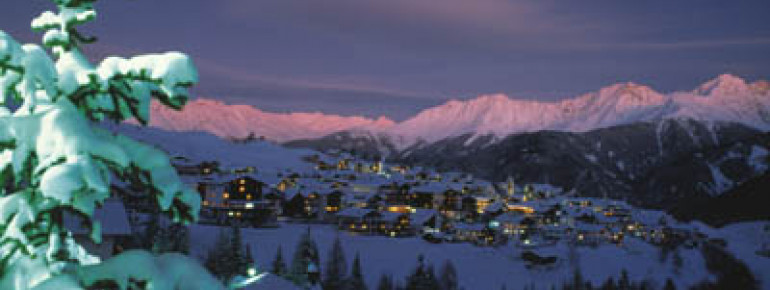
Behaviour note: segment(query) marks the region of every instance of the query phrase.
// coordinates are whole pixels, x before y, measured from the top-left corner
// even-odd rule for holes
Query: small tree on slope
[[[187,223],[196,220],[200,205],[200,196],[181,183],[167,156],[155,148],[97,127],[96,123],[105,120],[120,122],[132,118],[145,125],[149,118],[149,106],[152,98],[179,110],[188,99],[187,88],[197,81],[197,73],[190,59],[184,54],[176,52],[138,56],[131,58],[108,57],[98,64],[92,64],[82,53],[80,47],[95,40],[80,34],[76,27],[95,19],[94,0],[52,0],[58,11],[46,11],[32,21],[32,29],[44,32],[43,45],[53,51],[53,58],[40,46],[33,44],[22,45],[0,30],[0,289],[48,288],[53,289],[82,288],[109,281],[125,289],[133,281],[145,283],[154,289],[214,289],[222,287],[192,260],[179,254],[171,254],[155,257],[145,252],[129,251],[103,263],[75,243],[70,232],[64,227],[62,217],[65,213],[81,215],[90,222],[92,239],[98,243],[101,237],[99,222],[92,219],[93,212],[110,194],[110,177],[114,176],[130,184],[148,189],[163,212],[171,216],[175,222]]]
[[[327,290],[332,289],[342,289],[345,281],[345,276],[347,272],[347,264],[342,245],[338,236],[334,242],[331,250],[329,254],[329,259],[325,266],[325,273],[323,283],[323,288]]]

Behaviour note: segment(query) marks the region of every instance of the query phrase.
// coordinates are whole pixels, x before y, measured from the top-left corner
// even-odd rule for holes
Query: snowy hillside
[[[508,289],[520,289],[522,285],[534,286],[538,289],[548,289],[569,280],[573,272],[573,264],[579,267],[594,285],[599,285],[609,277],[617,278],[623,269],[627,270],[631,278],[651,280],[655,285],[662,285],[668,277],[674,279],[680,288],[684,289],[706,279],[712,279],[704,265],[704,261],[697,249],[681,249],[682,265],[676,271],[671,259],[661,262],[656,258],[660,251],[654,246],[633,240],[623,247],[604,245],[596,248],[586,247],[577,247],[574,262],[568,259],[569,248],[563,243],[537,249],[538,252],[565,258],[552,268],[527,268],[525,262],[520,258],[521,250],[511,245],[496,247],[478,247],[468,244],[432,244],[418,237],[400,238],[396,239],[376,236],[357,236],[338,231],[335,226],[319,225],[283,224],[277,229],[242,229],[244,241],[256,250],[254,254],[258,266],[269,268],[279,245],[282,249],[284,257],[292,257],[294,246],[309,226],[321,256],[321,264],[329,260],[328,251],[336,236],[342,240],[349,264],[356,253],[360,254],[362,267],[369,289],[374,289],[381,274],[393,275],[399,282],[413,271],[417,263],[416,257],[422,253],[429,263],[439,267],[446,261],[451,261],[457,269],[460,286],[466,289],[500,289],[504,286]],[[192,249],[193,254],[203,255],[206,249],[213,247],[216,229],[208,226],[194,225],[192,229],[191,238],[194,242]]]
[[[302,149],[290,149],[265,141],[256,141],[245,143],[235,143],[204,132],[173,132],[155,128],[129,125],[122,125],[118,127],[109,126],[111,130],[116,131],[160,148],[172,156],[183,156],[195,162],[210,161],[217,161],[225,167],[243,167],[256,165],[262,170],[273,171],[288,168],[297,171],[312,170],[312,165],[301,160],[303,156],[317,154],[313,151]]]
[[[176,131],[205,131],[221,137],[230,137],[243,138],[253,133],[256,137],[263,136],[270,140],[281,142],[303,138],[315,138],[336,132],[356,128],[375,129],[393,126],[393,121],[383,117],[376,120],[359,117],[347,117],[317,113],[295,113],[285,114],[265,112],[248,105],[229,105],[216,100],[206,99],[198,99],[187,104],[181,112],[170,109],[156,102],[152,103],[150,126]]]

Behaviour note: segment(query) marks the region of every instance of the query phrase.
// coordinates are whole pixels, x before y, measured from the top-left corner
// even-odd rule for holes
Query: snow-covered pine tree
[[[345,289],[350,290],[367,290],[368,288],[365,283],[361,269],[360,256],[357,252],[352,265],[350,276],[347,280],[346,284]]]
[[[272,263],[272,268],[271,272],[274,274],[279,276],[283,276],[287,274],[287,267],[285,262],[283,258],[282,250],[282,246],[281,248],[280,244],[277,250],[276,255]]]
[[[459,286],[458,278],[456,270],[451,260],[446,260],[441,270],[440,280],[441,290],[458,290]]]
[[[245,276],[248,270],[251,266],[248,261],[248,257],[244,251],[244,246],[241,233],[240,227],[236,225],[232,225],[231,230],[230,240],[229,251],[230,260],[233,265],[233,276],[237,275],[241,275]]]
[[[251,248],[252,248],[250,244],[246,244],[244,245],[245,253],[245,259],[247,266],[247,273],[249,268],[253,267],[255,261],[253,257]]]
[[[205,267],[213,274],[221,280],[225,281],[232,277],[230,273],[234,272],[230,258],[230,253],[229,248],[231,244],[230,241],[231,239],[229,234],[224,229],[220,229],[219,233],[212,248],[209,249],[204,263]]]
[[[435,272],[431,266],[425,266],[425,259],[423,255],[418,255],[418,265],[414,272],[408,277],[407,277],[405,289],[410,290],[436,290],[440,289],[439,283],[435,276]]]
[[[243,244],[239,227],[233,225],[228,232],[221,228],[213,248],[209,249],[208,255],[205,259],[204,265],[216,276],[221,280],[228,283],[236,276],[247,276],[249,268],[253,266],[253,259],[251,256],[250,248]]]
[[[309,274],[309,269],[319,270],[320,260],[317,246],[310,233],[310,228],[308,228],[305,234],[302,235],[295,249],[288,275],[289,279],[298,285],[306,285],[313,282]]]
[[[664,285],[663,290],[676,290],[676,287],[672,279],[668,277]]]
[[[377,289],[380,290],[394,290],[393,280],[391,276],[384,274],[382,274],[378,283]]]
[[[333,290],[342,289],[345,281],[345,276],[347,272],[347,264],[343,248],[339,236],[335,240],[329,254],[329,259],[325,266],[325,273],[323,283],[323,288],[326,290]]]
[[[147,189],[162,210],[176,222],[187,223],[196,219],[200,206],[200,195],[182,184],[167,156],[159,150],[125,136],[114,134],[98,127],[97,122],[107,119],[116,122],[134,119],[145,125],[148,121],[151,98],[173,108],[180,109],[188,98],[187,88],[197,81],[197,73],[190,59],[182,53],[174,52],[136,56],[131,58],[109,57],[97,64],[91,63],[81,50],[81,46],[96,40],[81,34],[76,27],[97,18],[92,0],[52,0],[58,10],[44,12],[32,21],[32,29],[44,32],[43,45],[53,51],[53,58],[40,46],[33,44],[20,44],[5,32],[0,31],[0,185],[0,265],[0,289],[27,289],[37,287],[53,287],[57,289],[82,288],[98,281],[112,281],[125,288],[131,281],[141,281],[156,289],[171,289],[173,284],[177,287],[216,289],[222,287],[191,259],[178,255],[153,256],[141,251],[128,251],[103,264],[75,242],[70,231],[63,226],[64,213],[81,215],[91,225],[91,238],[97,243],[101,238],[99,222],[92,219],[94,209],[110,196],[110,177],[114,176],[129,184]],[[166,270],[174,267],[186,269],[182,271]],[[120,263],[132,262],[133,268]]]

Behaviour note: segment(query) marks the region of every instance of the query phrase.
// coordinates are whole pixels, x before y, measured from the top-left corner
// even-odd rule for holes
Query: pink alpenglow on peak
[[[750,88],[746,81],[736,76],[729,74],[723,74],[718,76],[718,77],[707,82],[698,87],[694,92],[699,95],[709,96],[718,95],[741,95],[749,92]]]
[[[182,113],[153,104],[151,125],[175,131],[206,131],[222,137],[244,137],[250,134],[281,142],[300,139],[316,138],[340,131],[370,132],[391,136],[401,150],[421,141],[432,142],[465,134],[505,136],[516,133],[550,130],[581,132],[618,125],[674,118],[686,118],[701,121],[714,121],[735,122],[763,130],[770,130],[770,84],[766,81],[757,81],[750,84],[735,75],[723,74],[700,85],[692,91],[667,93],[661,93],[648,86],[629,82],[615,84],[579,96],[558,101],[542,101],[511,98],[504,94],[483,95],[467,100],[451,100],[437,106],[425,109],[412,117],[397,123],[385,117],[380,117],[375,120],[357,116],[347,117],[317,113],[298,113],[282,114],[265,112],[247,105],[227,105],[217,100],[199,99],[186,106]]]
[[[205,131],[221,137],[230,138],[242,138],[252,135],[257,137],[264,136],[266,139],[281,142],[298,139],[317,138],[336,132],[354,129],[381,130],[393,126],[394,122],[386,117],[381,117],[375,120],[357,116],[350,117],[317,113],[289,113],[285,114],[266,112],[249,105],[229,105],[217,100],[200,98],[186,105],[183,111],[176,111],[165,107],[158,103],[153,103],[151,107],[153,117],[150,121],[150,126],[176,131]]]

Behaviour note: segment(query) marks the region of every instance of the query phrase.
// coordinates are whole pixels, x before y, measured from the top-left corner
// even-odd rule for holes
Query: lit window
[[[239,188],[239,192],[242,193],[246,192],[245,191],[245,186],[240,186]]]
[[[251,200],[252,199],[252,195],[251,194],[247,194],[246,198],[248,199],[246,200]]]
[[[240,185],[245,185],[246,181],[245,179],[241,179],[239,182]]]
[[[226,199],[230,198],[229,197],[229,193],[225,192],[223,194],[223,198]]]

